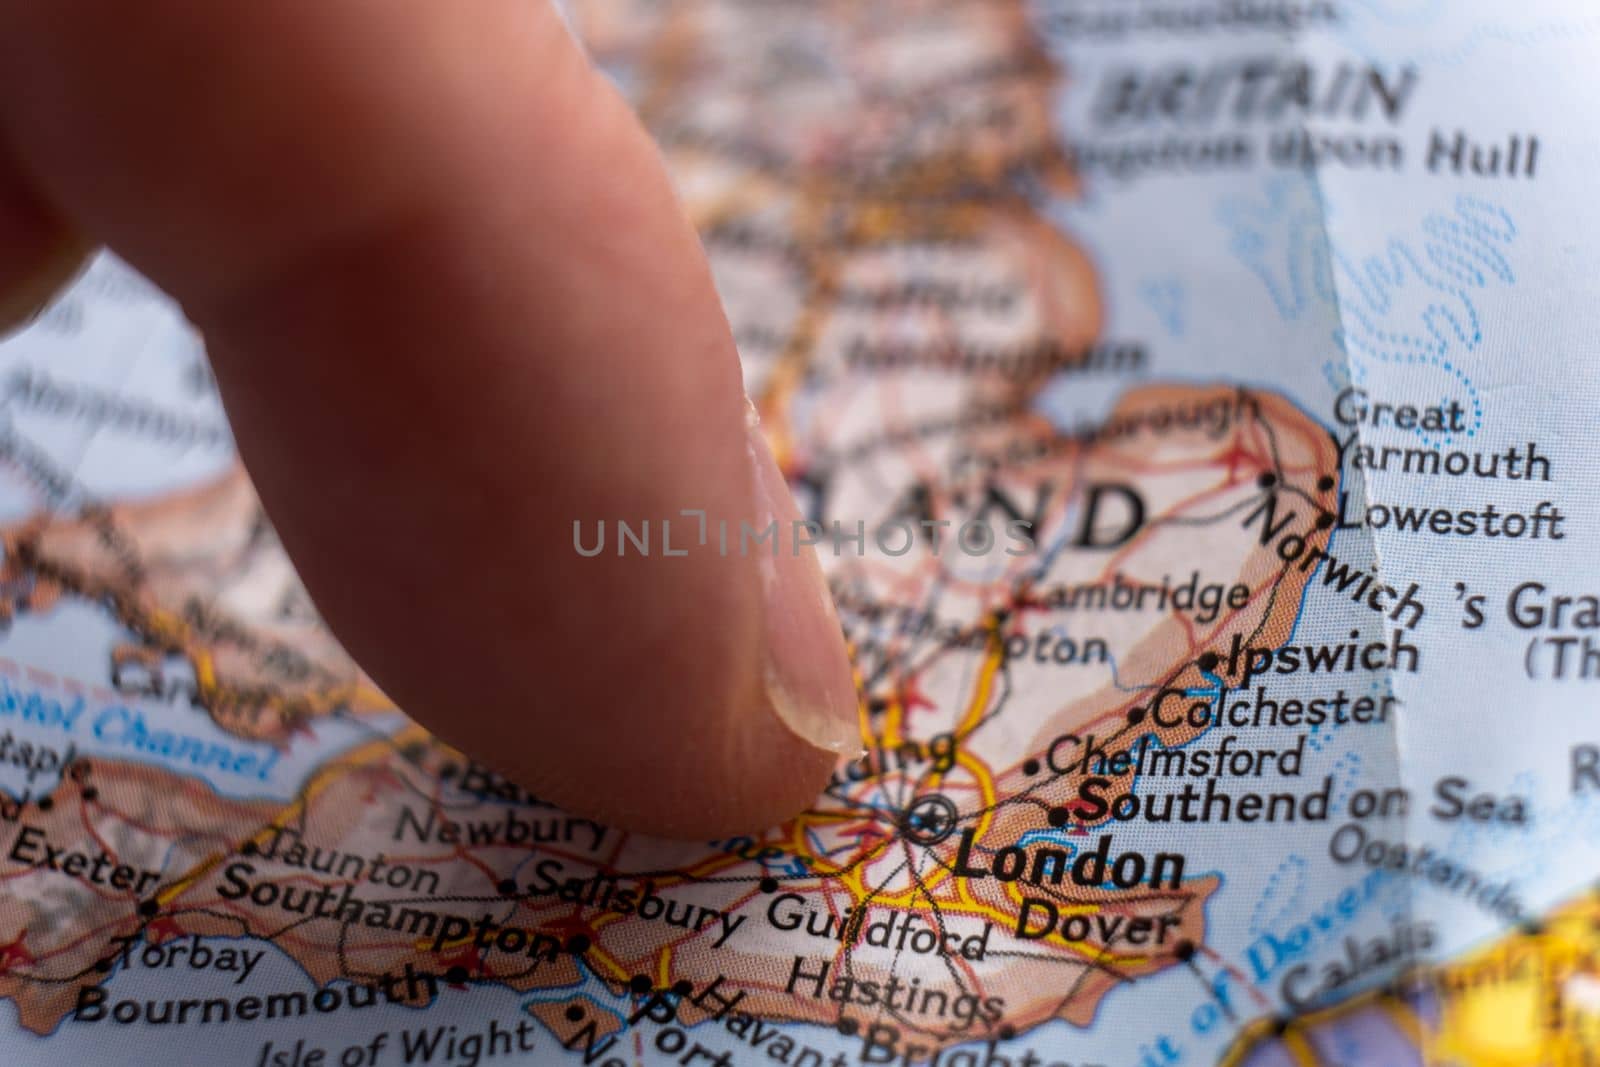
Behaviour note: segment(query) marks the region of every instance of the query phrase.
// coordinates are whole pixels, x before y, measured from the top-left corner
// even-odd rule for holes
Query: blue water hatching
[[[1502,207],[1481,198],[1463,195],[1455,199],[1450,210],[1430,213],[1417,224],[1415,233],[1390,235],[1376,251],[1356,251],[1331,234],[1327,208],[1301,179],[1281,178],[1268,183],[1263,196],[1225,198],[1218,207],[1218,220],[1228,232],[1230,252],[1262,283],[1280,316],[1288,322],[1326,315],[1331,339],[1344,355],[1350,383],[1361,384],[1375,365],[1415,365],[1433,369],[1446,378],[1445,390],[1465,403],[1469,411],[1468,437],[1475,436],[1484,422],[1483,398],[1463,363],[1485,344],[1487,333],[1480,306],[1483,291],[1495,285],[1514,285],[1517,277],[1506,252],[1517,236],[1516,223]],[[1413,432],[1429,443],[1450,444],[1451,437],[1419,429]]]

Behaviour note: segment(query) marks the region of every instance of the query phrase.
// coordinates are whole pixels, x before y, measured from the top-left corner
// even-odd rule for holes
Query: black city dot
[[[53,798],[49,796],[40,797],[37,803],[39,810],[43,812],[48,812],[53,809],[54,803]]]
[[[693,984],[687,980],[679,980],[673,984],[672,991],[676,996],[683,997],[687,997],[693,993]]]
[[[837,1024],[838,1031],[843,1035],[848,1037],[853,1035],[857,1032],[859,1025],[855,1019],[847,1017],[841,1017]]]
[[[886,699],[880,698],[874,698],[868,701],[868,710],[870,714],[879,715],[888,711],[889,703]]]
[[[585,1015],[584,1007],[574,1004],[567,1007],[565,1011],[565,1016],[568,1021],[576,1023],[582,1020]]]
[[[1022,768],[1024,773],[1030,776],[1038,774],[1041,769],[1041,765],[1039,761],[1035,759],[1030,759],[1025,761]]]
[[[1264,472],[1259,476],[1257,481],[1260,488],[1265,489],[1272,489],[1277,483],[1277,478],[1275,474],[1271,472]]]
[[[1321,512],[1317,518],[1315,524],[1318,529],[1327,529],[1333,526],[1336,518],[1331,513],[1325,512]]]
[[[158,914],[159,910],[159,904],[154,900],[145,900],[139,904],[139,914],[146,918],[151,918]]]
[[[1271,1027],[1273,1034],[1280,1037],[1286,1033],[1292,1027],[1292,1019],[1286,1016],[1279,1016],[1273,1020]]]
[[[460,966],[452,966],[445,972],[445,979],[447,983],[454,984],[462,984],[467,981],[468,975],[466,969]]]
[[[636,975],[631,978],[629,985],[630,990],[635,994],[642,995],[651,992],[653,987],[650,979],[643,975]]]
[[[1016,1035],[1016,1029],[1010,1024],[1002,1024],[998,1029],[998,1036],[1003,1041],[1011,1041]]]
[[[499,882],[497,888],[500,894],[504,896],[512,896],[516,894],[517,890],[517,885],[512,879],[504,879]]]
[[[1219,656],[1213,652],[1205,652],[1199,656],[1196,662],[1200,670],[1207,672],[1214,671],[1219,664],[1220,660]]]
[[[779,885],[778,881],[774,878],[769,876],[761,879],[759,885],[760,891],[766,894],[771,894],[777,892]]]
[[[1332,490],[1337,483],[1333,477],[1325,475],[1319,478],[1316,484],[1317,489],[1324,492]]]
[[[253,841],[246,841],[241,846],[240,850],[243,855],[248,856],[253,856],[257,854],[259,850],[257,844]]]
[[[95,970],[102,974],[109,973],[115,964],[113,959],[108,958],[99,960],[95,965]]]
[[[566,944],[566,950],[569,954],[576,955],[581,955],[589,951],[591,947],[591,941],[586,935],[578,934],[570,938]]]
[[[1181,962],[1187,962],[1192,961],[1196,953],[1196,945],[1191,941],[1186,939],[1178,941],[1174,947],[1174,956]]]
[[[1146,709],[1141,706],[1135,706],[1127,711],[1127,722],[1131,725],[1135,726],[1141,723],[1146,717]]]
[[[1070,814],[1065,808],[1057,807],[1049,810],[1047,817],[1049,824],[1053,827],[1059,828],[1067,825],[1070,820]]]
[[[82,800],[92,802],[98,799],[98,790],[94,787],[91,786],[83,788],[81,792]]]

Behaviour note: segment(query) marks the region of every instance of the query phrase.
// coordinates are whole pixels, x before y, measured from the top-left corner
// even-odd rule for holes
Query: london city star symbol
[[[949,837],[956,827],[959,819],[959,813],[954,803],[944,796],[936,793],[930,793],[918,797],[906,811],[901,823],[901,830],[906,838],[916,844],[927,846],[935,845]]]

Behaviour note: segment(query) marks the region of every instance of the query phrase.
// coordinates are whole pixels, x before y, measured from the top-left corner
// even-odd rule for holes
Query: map
[[[762,426],[807,518],[832,535],[819,546],[859,680],[861,745],[810,808],[782,826],[704,843],[654,840],[564,812],[410,722],[318,620],[240,465],[199,336],[161,292],[108,254],[0,354],[0,1063],[652,1067],[1250,1067],[1594,1064],[1600,1057],[1600,500],[1589,481],[1600,387],[1599,13],[1575,0],[566,0],[564,14],[658,139],[710,256]]]

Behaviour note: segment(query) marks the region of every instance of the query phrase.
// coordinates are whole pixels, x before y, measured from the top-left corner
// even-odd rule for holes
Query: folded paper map
[[[157,289],[105,256],[0,359],[0,1063],[694,1067],[1286,1067],[1309,1064],[1538,1066],[1600,1063],[1600,457],[1589,455],[1600,407],[1599,12],[1573,0],[571,0],[569,20],[657,136],[709,254],[763,426],[818,540],[861,685],[861,748],[804,814],[761,833],[685,845],[640,837],[562,811],[414,726],[339,648],[300,587],[237,459],[199,338]]]

